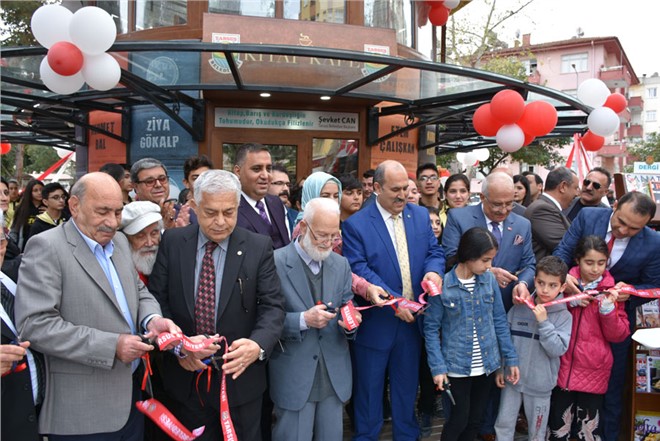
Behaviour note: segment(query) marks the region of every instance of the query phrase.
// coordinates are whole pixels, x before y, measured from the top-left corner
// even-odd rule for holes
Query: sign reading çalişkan
[[[304,110],[253,109],[245,108],[215,108],[215,127],[236,128],[269,129],[298,130],[339,131],[355,132],[359,130],[358,113],[338,112],[324,112]]]

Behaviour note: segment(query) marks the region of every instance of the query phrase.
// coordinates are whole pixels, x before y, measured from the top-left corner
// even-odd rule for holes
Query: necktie
[[[196,330],[197,334],[206,334],[211,335],[215,334],[215,296],[216,292],[215,283],[215,268],[212,254],[218,244],[209,240],[205,246],[205,253],[203,257],[199,278],[198,289],[195,305],[195,314]]]
[[[402,295],[409,300],[413,300],[413,292],[410,269],[408,246],[403,222],[400,215],[392,216],[392,218],[394,225],[394,232],[397,254],[401,273],[403,290]]]
[[[1,289],[1,299],[2,305],[7,313],[7,314],[13,323],[15,319],[14,316],[14,296],[4,285],[0,285]]]
[[[615,239],[615,238],[613,234],[611,234],[611,236],[608,242],[607,241],[607,246],[609,254],[611,255]]]
[[[258,209],[260,217],[269,225],[271,225],[270,221],[266,212],[264,204],[262,200],[261,200],[256,203],[256,208]]]
[[[491,222],[492,228],[492,233],[496,240],[498,244],[499,245],[500,245],[502,237],[501,233],[499,229],[499,223],[494,221]]]

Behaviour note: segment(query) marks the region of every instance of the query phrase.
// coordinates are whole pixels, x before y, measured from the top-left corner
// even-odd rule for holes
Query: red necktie
[[[615,238],[612,232],[611,237],[607,243],[607,246],[609,254],[611,255],[615,239]]]
[[[205,246],[206,249],[203,257],[201,269],[199,277],[197,297],[195,304],[195,313],[196,333],[212,335],[215,334],[215,296],[216,292],[215,285],[215,268],[212,254],[218,244],[209,240]]]

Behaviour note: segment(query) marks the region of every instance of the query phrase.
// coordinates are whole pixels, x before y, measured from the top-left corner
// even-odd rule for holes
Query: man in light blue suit
[[[638,192],[630,192],[621,197],[614,205],[613,209],[585,207],[581,210],[553,254],[559,257],[570,265],[574,265],[573,252],[578,242],[582,237],[593,235],[603,238],[611,249],[607,268],[617,283],[616,288],[626,285],[633,285],[636,289],[660,287],[660,234],[645,225],[655,216],[656,206],[650,197]],[[611,345],[614,357],[614,361],[607,392],[604,400],[601,418],[602,426],[601,435],[604,440],[611,441],[618,439],[623,401],[622,394],[628,360],[629,337],[624,342]],[[618,301],[625,301],[631,328],[635,326],[635,308],[648,300],[636,297],[629,297],[621,292]],[[568,281],[573,291],[577,291],[575,278],[571,277]]]
[[[408,176],[404,167],[396,161],[383,161],[375,171],[374,185],[377,196],[376,202],[353,215],[343,223],[343,252],[350,263],[353,271],[373,284],[380,286],[396,297],[417,298],[422,291],[421,282],[428,279],[441,287],[445,264],[444,255],[433,234],[427,211],[421,207],[407,203]],[[417,441],[419,429],[415,416],[414,407],[418,383],[418,374],[421,346],[421,335],[415,316],[407,309],[387,306],[363,311],[363,320],[354,345],[353,371],[355,380],[353,392],[355,440],[378,440],[383,420],[382,400],[386,370],[390,379],[391,402],[393,422],[393,439],[399,441]],[[379,299],[368,299],[375,303]]]
[[[512,305],[513,296],[525,296],[529,294],[528,287],[533,285],[536,263],[532,247],[531,224],[527,219],[512,212],[514,188],[512,178],[502,171],[489,174],[482,184],[481,204],[450,210],[442,237],[442,246],[448,259],[455,255],[461,235],[473,227],[489,228],[500,244],[491,269],[496,278],[500,287],[505,308],[508,312]]]
[[[280,347],[276,347],[269,363],[270,385],[270,394],[275,406],[276,423],[273,432],[273,441],[342,440],[342,404],[350,399],[352,386],[351,363],[347,339],[354,337],[356,329],[348,331],[335,309],[352,300],[351,281],[351,269],[346,259],[332,251],[333,240],[339,233],[339,207],[333,199],[317,198],[307,204],[300,226],[300,234],[297,240],[275,252],[275,261],[278,275],[281,281],[281,292],[285,299],[286,318]]]

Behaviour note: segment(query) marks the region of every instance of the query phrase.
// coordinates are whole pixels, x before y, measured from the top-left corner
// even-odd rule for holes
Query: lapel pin
[[[409,214],[407,214],[407,218],[410,218],[412,216]]]
[[[512,227],[507,227],[508,232],[509,231],[512,231]]]
[[[237,253],[237,255],[241,256],[243,253],[240,249]]]

